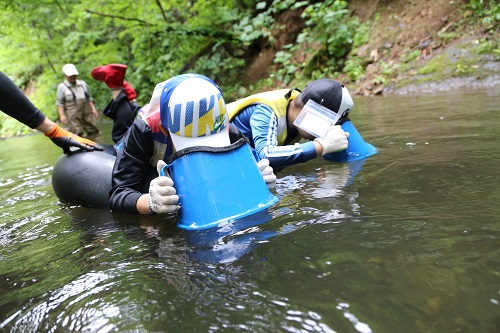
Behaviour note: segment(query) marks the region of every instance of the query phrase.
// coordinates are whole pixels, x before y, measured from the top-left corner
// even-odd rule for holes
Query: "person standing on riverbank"
[[[77,79],[79,73],[74,64],[65,64],[62,69],[64,81],[58,85],[56,97],[56,104],[58,111],[60,122],[68,126],[69,131],[73,132],[80,136],[86,132],[88,136],[94,136],[99,133],[99,129],[94,125],[94,121],[99,115],[92,98],[88,91],[88,87],[85,81]]]
[[[37,129],[48,137],[66,153],[70,152],[70,147],[76,147],[81,149],[90,151],[94,150],[104,150],[93,141],[78,136],[63,129],[45,116],[39,109],[34,106],[31,102],[7,75],[0,71],[0,110],[10,116],[14,118],[33,129]]]

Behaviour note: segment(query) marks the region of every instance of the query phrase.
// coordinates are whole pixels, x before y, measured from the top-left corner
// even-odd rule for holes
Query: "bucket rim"
[[[245,144],[249,144],[249,138],[245,137],[240,138],[240,139],[228,146],[221,147],[199,146],[194,146],[183,149],[176,152],[169,157],[166,162],[169,164],[174,160],[182,156],[195,152],[221,153],[231,151]]]

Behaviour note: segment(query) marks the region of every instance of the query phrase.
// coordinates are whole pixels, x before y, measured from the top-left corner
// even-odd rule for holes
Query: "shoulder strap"
[[[90,99],[90,95],[89,95],[85,86],[81,81],[77,80],[77,84],[80,84],[82,87],[84,91],[86,99]],[[75,103],[76,101],[76,96],[72,89],[64,82],[63,83],[71,92],[73,95]]]
[[[63,83],[71,92],[74,98],[74,102],[76,103],[76,96],[72,89],[64,82]]]
[[[86,87],[86,83],[80,80],[77,80],[77,81],[82,87],[84,91],[86,99],[89,100],[90,98],[90,96],[88,92],[87,91]]]

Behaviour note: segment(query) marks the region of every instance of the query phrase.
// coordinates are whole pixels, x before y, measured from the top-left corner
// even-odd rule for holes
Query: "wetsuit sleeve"
[[[111,211],[138,214],[136,203],[139,197],[143,194],[148,193],[149,184],[152,179],[157,176],[155,168],[150,165],[149,162],[153,154],[153,136],[149,127],[142,119],[136,119],[124,139],[124,143],[123,147],[118,153],[114,166],[112,174],[112,188],[110,192],[110,207]]]
[[[294,145],[278,146],[278,120],[274,112],[268,106],[261,104],[250,106],[254,109],[250,117],[250,125],[252,132],[252,137],[255,149],[261,159],[266,158],[270,160],[270,166],[277,167],[295,164],[305,162],[317,156],[316,149],[313,142],[299,143],[295,143]]]
[[[30,101],[14,83],[10,78],[0,71],[0,110],[31,128],[35,128],[41,124],[45,120],[46,116],[37,108]]]
[[[125,134],[134,121],[138,112],[140,108],[136,102],[129,102],[127,95],[122,91],[115,99],[111,101],[105,109],[103,113],[106,116],[113,119],[112,138],[113,142],[118,142]]]

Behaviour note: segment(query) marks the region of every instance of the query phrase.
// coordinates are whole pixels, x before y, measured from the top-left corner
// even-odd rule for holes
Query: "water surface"
[[[378,148],[378,154],[356,163],[334,163],[321,158],[278,171],[276,193],[281,200],[267,213],[238,232],[204,242],[208,236],[184,232],[176,228],[174,217],[139,217],[63,205],[54,194],[51,184],[52,167],[62,151],[41,135],[37,135],[0,141],[0,330],[7,332],[374,332],[496,332],[500,330],[500,231],[499,184],[500,92],[493,90],[456,91],[448,93],[356,99],[351,119],[364,139]],[[109,121],[101,124],[104,142],[109,135]]]

